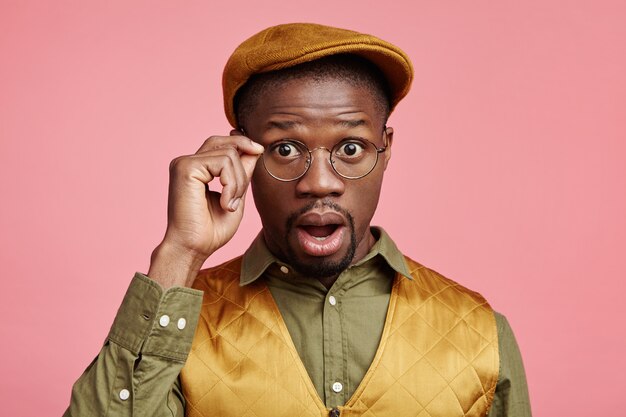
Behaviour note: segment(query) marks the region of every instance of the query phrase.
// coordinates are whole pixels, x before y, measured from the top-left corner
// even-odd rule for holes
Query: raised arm
[[[207,139],[195,154],[174,159],[170,165],[167,229],[163,240],[153,252],[148,276],[137,273],[130,285],[103,347],[100,352],[73,386],[70,405],[63,416],[183,416],[185,404],[177,377],[186,360],[197,324],[203,293],[189,288],[206,259],[233,237],[242,219],[245,195],[256,161],[264,148],[233,130],[230,136],[215,136]],[[209,184],[218,178],[222,186],[221,193],[210,190]]]

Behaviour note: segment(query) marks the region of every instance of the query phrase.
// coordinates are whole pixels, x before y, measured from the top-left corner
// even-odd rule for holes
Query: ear
[[[394,131],[392,127],[385,127],[384,136],[386,145],[386,149],[384,153],[384,169],[386,169],[390,159],[391,159],[391,149],[393,141],[393,137]]]

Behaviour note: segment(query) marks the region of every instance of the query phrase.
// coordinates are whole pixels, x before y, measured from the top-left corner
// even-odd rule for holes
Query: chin
[[[354,258],[356,250],[356,237],[354,233],[349,233],[350,238],[348,242],[347,248],[341,250],[337,253],[331,256],[318,257],[307,255],[299,256],[293,251],[292,246],[287,247],[285,261],[295,269],[301,275],[313,278],[324,278],[338,275],[350,266]]]

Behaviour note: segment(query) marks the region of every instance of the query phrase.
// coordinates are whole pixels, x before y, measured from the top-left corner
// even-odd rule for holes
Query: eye
[[[270,146],[269,151],[270,155],[274,158],[296,158],[301,156],[302,152],[300,148],[297,143],[292,142],[288,141],[282,141],[274,144]]]
[[[359,141],[352,140],[346,141],[339,144],[334,152],[335,156],[342,158],[356,158],[362,156],[363,152],[366,151],[366,145]]]

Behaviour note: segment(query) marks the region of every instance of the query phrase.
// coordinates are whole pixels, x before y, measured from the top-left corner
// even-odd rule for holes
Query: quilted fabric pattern
[[[492,310],[482,297],[407,258],[414,281],[398,276],[395,281],[382,339],[373,363],[353,396],[344,407],[339,407],[342,416],[474,416],[485,415],[492,400],[498,375],[497,331]],[[181,374],[188,416],[327,416],[328,412],[311,382],[292,342],[285,325],[267,287],[261,281],[242,287],[238,285],[241,258],[203,272],[194,286],[205,292],[200,321],[189,357]]]
[[[486,414],[493,399],[498,376],[499,362],[495,318],[492,310],[482,296],[469,290],[406,257],[413,282],[399,275],[394,285],[388,317],[379,350],[367,374],[351,400],[341,410],[341,416],[381,416],[393,414],[405,416],[481,416]],[[384,390],[371,390],[371,386],[389,387]]]
[[[188,416],[274,416],[320,416],[320,407],[326,415],[325,407],[311,388],[311,382],[301,376],[306,373],[285,329],[281,329],[282,320],[266,286],[254,283],[240,289],[238,284],[241,258],[238,258],[223,265],[203,272],[193,286],[205,292],[200,320],[189,357],[181,374]]]

